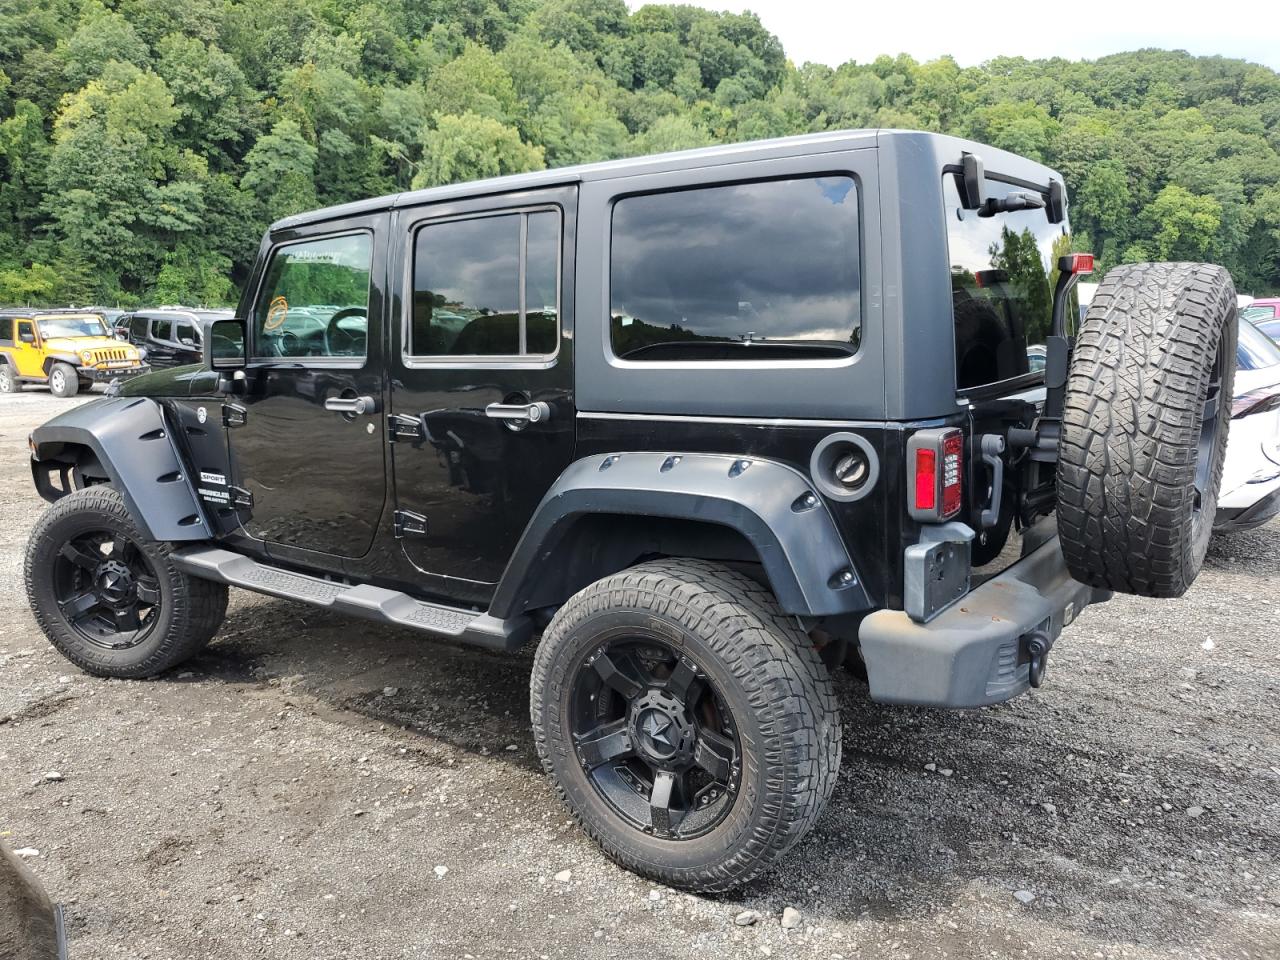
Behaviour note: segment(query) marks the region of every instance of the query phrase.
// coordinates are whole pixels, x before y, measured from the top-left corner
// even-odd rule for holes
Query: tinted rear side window
[[[1016,211],[984,217],[963,208],[954,176],[946,175],[943,183],[957,356],[957,387],[963,389],[983,386],[1015,378],[1042,369],[1043,344],[1050,329],[1053,285],[1057,278],[1056,263],[1059,255],[1069,252],[1071,241],[1060,225],[1050,224],[1043,209]],[[987,197],[1001,198],[1024,189],[988,179],[986,187]]]
[[[519,356],[553,354],[558,346],[558,283],[561,222],[559,211],[539,210],[428,224],[419,230],[415,241],[413,302],[409,352],[414,357]]]
[[[613,208],[610,260],[610,334],[614,354],[621,359],[639,361],[789,359],[844,357],[856,352],[861,333],[858,194],[853,178],[831,176],[724,185],[623,198]]]
[[[172,325],[170,320],[166,319],[157,319],[152,322],[152,337],[157,340],[168,341],[171,339],[171,333]]]

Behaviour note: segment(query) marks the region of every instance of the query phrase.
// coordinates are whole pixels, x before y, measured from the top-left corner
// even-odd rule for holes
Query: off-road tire
[[[780,610],[771,592],[746,576],[721,565],[698,560],[670,559],[644,563],[600,580],[573,596],[552,619],[537,650],[531,680],[531,714],[536,748],[563,801],[585,830],[616,863],[645,877],[676,887],[712,892],[736,888],[768,869],[815,825],[836,784],[841,752],[841,728],[832,680],[808,636]],[[671,840],[645,834],[624,822],[599,796],[576,759],[567,716],[571,680],[577,665],[592,651],[602,630],[652,625],[702,663],[735,718],[742,746],[742,783],[729,814],[709,833],[693,839]]]
[[[101,484],[70,493],[52,504],[38,519],[27,543],[24,572],[27,595],[37,624],[55,647],[69,660],[90,674],[114,678],[137,679],[154,676],[190,658],[206,646],[224,620],[228,597],[227,586],[187,575],[172,562],[170,544],[147,540],[131,517],[121,494],[109,485]],[[156,626],[138,646],[114,651],[91,643],[70,626],[58,606],[53,587],[53,564],[64,543],[86,530],[103,530],[125,534],[148,560],[159,581],[161,604]]]
[[[15,375],[13,370],[6,361],[0,360],[0,394],[6,394],[19,392],[21,388],[21,383]]]
[[[1215,514],[1229,423],[1238,333],[1235,290],[1225,268],[1196,263],[1145,263],[1116,267],[1100,283],[1076,339],[1067,383],[1057,474],[1057,518],[1063,553],[1073,578],[1097,587],[1146,596],[1175,597],[1185,593],[1198,574],[1206,552]],[[1200,451],[1205,406],[1217,370],[1216,430]],[[1197,463],[1209,456],[1201,491],[1196,493]]]
[[[76,370],[70,365],[65,362],[57,361],[50,367],[48,382],[50,391],[54,396],[61,398],[70,398],[75,396],[80,388],[79,380]]]

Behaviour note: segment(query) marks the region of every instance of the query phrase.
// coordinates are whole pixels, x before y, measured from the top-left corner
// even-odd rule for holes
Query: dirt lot
[[[695,897],[652,886],[612,866],[569,822],[537,768],[527,724],[528,654],[501,656],[454,649],[411,635],[240,592],[213,647],[195,661],[151,683],[115,682],[88,678],[55,654],[34,626],[20,585],[21,550],[40,504],[31,488],[24,441],[30,428],[70,403],[32,391],[0,400],[0,558],[9,588],[0,597],[0,838],[40,852],[27,861],[67,908],[74,960],[102,957],[209,958],[664,957],[1280,957],[1280,524],[1218,541],[1193,593],[1174,603],[1122,598],[1087,611],[1055,651],[1045,688],[1006,706],[965,714],[871,705],[857,680],[840,677],[846,747],[841,781],[825,818],[778,872],[732,898]],[[778,922],[786,905],[801,911],[803,927],[786,933]],[[743,909],[762,914],[753,926],[734,925]]]

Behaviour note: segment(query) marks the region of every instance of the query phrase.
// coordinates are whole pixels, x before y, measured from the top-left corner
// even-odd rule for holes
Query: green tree
[[[287,119],[276,122],[270,133],[260,137],[245,157],[246,170],[240,185],[255,195],[261,203],[265,219],[270,221],[314,207],[316,202],[314,179],[318,150],[303,137],[298,122]]]
[[[523,143],[516,128],[502,124],[493,118],[468,113],[461,116],[441,115],[436,118],[435,127],[425,132],[423,139],[424,155],[411,185],[416,188],[541,169],[545,165],[543,148]]]

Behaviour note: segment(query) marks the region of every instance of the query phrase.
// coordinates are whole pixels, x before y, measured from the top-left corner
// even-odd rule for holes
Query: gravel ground
[[[840,783],[822,822],[775,873],[731,897],[697,897],[655,887],[611,865],[569,822],[537,767],[527,723],[528,653],[505,656],[455,649],[409,634],[239,592],[215,644],[196,660],[151,683],[90,679],[54,653],[32,623],[20,583],[21,553],[40,503],[32,491],[24,442],[29,429],[70,403],[31,391],[0,399],[0,560],[10,585],[0,604],[0,839],[40,851],[27,860],[68,914],[73,958],[846,957],[1280,957],[1280,590],[1280,524],[1219,540],[1191,594],[1171,603],[1124,598],[1087,610],[1055,650],[1045,688],[1001,707],[959,714],[877,706],[848,673],[839,678],[846,748]],[[782,928],[786,907],[799,911],[798,927]],[[734,923],[747,910],[759,913],[753,925]]]

